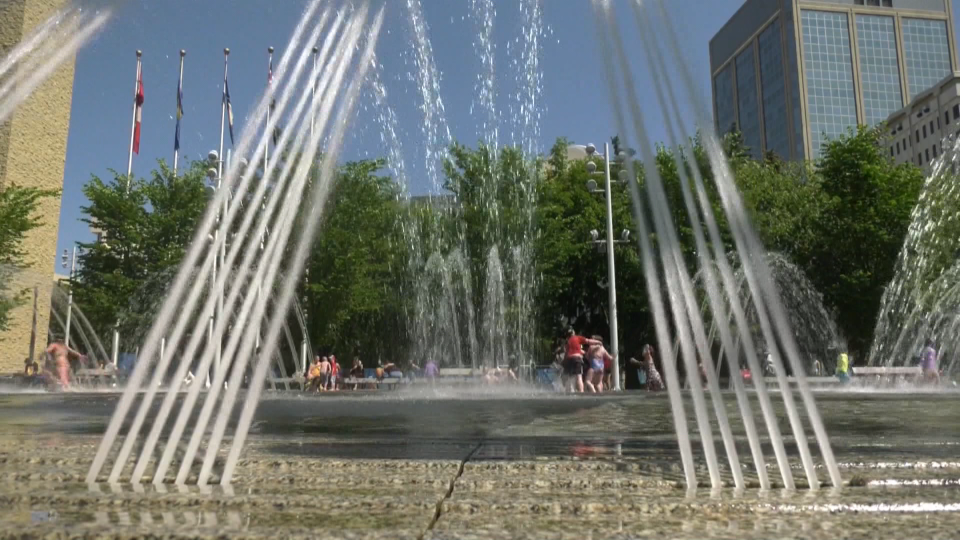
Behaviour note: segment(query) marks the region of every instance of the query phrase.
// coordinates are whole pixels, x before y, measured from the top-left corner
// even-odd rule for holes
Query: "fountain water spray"
[[[694,408],[712,485],[717,488],[721,484],[708,414],[696,363],[699,356],[707,369],[707,382],[736,486],[742,486],[740,465],[712,362],[712,353],[687,267],[682,257],[672,217],[638,102],[630,67],[609,0],[594,0],[609,89],[621,135],[629,133],[623,112],[627,112],[643,157],[648,205],[643,204],[636,181],[630,183],[638,234],[660,348],[665,353],[664,364],[683,465],[689,488],[697,484],[679,384],[670,381],[676,374],[675,363],[667,351],[671,350],[662,295],[667,292],[675,331],[688,377],[698,379],[691,386]],[[738,331],[747,345],[748,364],[755,373],[761,374],[746,319],[696,162],[687,163],[673,127],[679,120],[679,106],[661,55],[670,54],[683,73],[685,89],[699,116],[724,208],[732,228],[756,310],[768,344],[776,344],[778,339],[797,379],[801,395],[833,484],[839,487],[840,478],[826,434],[808,387],[787,318],[762,254],[760,243],[747,219],[740,196],[732,182],[729,169],[679,51],[675,33],[661,2],[661,24],[654,24],[640,1],[631,3],[642,38],[677,165],[686,212],[692,226],[697,247],[697,255],[714,320],[727,321],[727,300],[733,309]],[[772,354],[785,404],[810,487],[816,490],[818,483],[803,428],[777,349]],[[785,487],[793,487],[793,480],[773,410],[761,376],[753,377]],[[737,370],[730,371],[761,486],[768,487],[764,460],[749,403]],[[655,261],[648,237],[644,208],[648,209],[657,236],[660,261]],[[730,328],[720,328],[722,349],[729,356],[735,355]],[[667,285],[666,292],[660,289],[657,265],[662,265]],[[712,249],[708,249],[701,226],[701,212],[709,233]],[[690,174],[695,182],[700,213],[690,190]],[[715,276],[711,252],[720,271],[720,284]],[[657,40],[656,29],[661,28],[667,39]],[[627,162],[633,179],[633,162]],[[666,41],[667,51],[657,45]]]
[[[302,96],[292,115],[293,121],[284,131],[278,146],[284,146],[293,137],[282,172],[271,192],[265,208],[260,205],[282,153],[274,152],[237,229],[214,289],[220,289],[230,280],[225,313],[231,313],[240,293],[252,283],[263,284],[264,290],[273,290],[279,271],[282,251],[287,244],[325,131],[332,125],[319,182],[312,186],[314,204],[293,260],[277,296],[264,346],[260,351],[231,452],[233,458],[220,481],[228,483],[244,440],[283,327],[315,227],[336,165],[336,158],[359,88],[363,83],[382,20],[382,10],[370,28],[365,55],[354,65],[353,56],[367,18],[366,5],[350,16],[344,33],[336,39],[344,13],[340,13],[330,29],[326,26],[329,10],[318,21],[313,20],[320,0],[310,2],[274,74],[278,100],[264,129],[260,129],[270,103],[267,94],[262,98],[238,145],[237,155],[244,155],[253,148],[257,160],[265,147],[263,138],[271,136],[292,95]],[[167,351],[178,347],[210,272],[210,264],[229,235],[216,235],[213,248],[206,249],[210,232],[218,226],[231,231],[242,205],[226,205],[220,225],[215,218],[231,192],[247,193],[254,171],[231,164],[190,248],[169,295],[143,347],[143,356],[136,366],[88,475],[88,482],[96,481],[139,387],[150,368],[160,335],[170,335]],[[197,483],[206,484],[240,387],[268,304],[256,294],[243,294],[243,305],[235,321],[220,317],[199,359],[201,373],[209,367],[216,348],[221,345],[228,322],[232,322],[223,364],[213,371],[214,384],[208,393],[177,476],[177,483],[185,483],[227,373],[231,375]],[[183,373],[193,359],[203,333],[193,332],[167,396],[136,465],[132,479],[136,483],[142,478],[168,417]],[[162,483],[199,394],[200,384],[190,388],[153,477],[154,483]],[[153,397],[150,384],[110,474],[110,481],[119,479]],[[302,114],[310,94],[299,81],[311,47],[326,27],[328,32],[321,62],[306,84],[320,84],[307,114]],[[310,41],[288,78],[287,70],[293,51],[300,49],[304,33],[312,27]],[[208,297],[196,320],[204,320],[212,311],[216,298]],[[170,354],[164,355],[157,364],[153,379],[163,378]],[[169,329],[174,310],[183,314],[171,333]],[[272,219],[266,250],[261,253],[260,244]],[[317,117],[316,131],[308,139],[311,123],[302,119]],[[246,257],[236,268],[234,261],[242,248]],[[344,88],[343,78],[349,70],[352,81]],[[201,251],[207,250],[207,260],[198,265]],[[334,123],[330,123],[335,106],[340,108]],[[258,225],[253,233],[247,234],[255,218]],[[263,133],[258,145],[255,140],[256,133]],[[241,335],[245,341],[237,350]],[[260,262],[253,271],[254,258]]]

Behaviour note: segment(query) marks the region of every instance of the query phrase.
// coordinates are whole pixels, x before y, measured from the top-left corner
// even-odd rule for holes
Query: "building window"
[[[932,120],[930,120],[929,127],[930,134],[932,137],[935,132],[934,127],[934,121]]]
[[[866,124],[871,125],[878,124],[903,107],[894,18],[889,16],[863,15],[856,15],[857,37],[859,60],[861,73],[863,102]]]
[[[922,127],[923,138],[925,139],[927,136],[927,127],[928,126],[924,125]]]
[[[916,137],[916,142],[919,143],[920,141],[920,133],[918,129],[915,133]]]
[[[766,151],[771,151],[785,159],[790,159],[789,133],[785,128],[788,124],[788,114],[786,98],[786,80],[783,68],[783,52],[780,20],[774,20],[758,37],[757,43],[760,67],[761,95],[763,106],[763,119]]]
[[[716,120],[718,133],[722,136],[732,131],[736,130],[736,124],[734,98],[733,75],[733,67],[731,63],[715,76],[714,82],[714,88],[716,103]]]
[[[848,17],[846,13],[802,10],[802,39],[805,62],[804,70],[807,84],[807,107],[812,148],[815,156],[819,156],[821,147],[825,142],[824,138],[833,139],[845,133],[848,128],[857,124],[856,104],[853,80],[852,58]]]
[[[900,155],[901,149],[900,145],[900,141],[897,141],[896,146],[896,154],[899,155]]]
[[[953,116],[954,120],[960,119],[960,104],[958,104],[953,106]]]
[[[935,144],[932,149],[933,151],[933,156],[935,160],[938,155],[938,146]]]
[[[806,156],[805,143],[805,124],[803,120],[800,87],[800,79],[801,73],[798,66],[799,56],[797,49],[797,44],[795,28],[795,23],[792,19],[792,10],[786,10],[786,19],[784,25],[787,47],[786,52],[788,83],[792,89],[790,103],[791,112],[793,120],[794,139],[794,157],[801,158]]]
[[[929,148],[925,150],[924,154],[925,162],[929,162],[930,161],[930,157]]]
[[[950,115],[949,111],[944,112],[944,116],[945,124],[948,125],[950,124]]]
[[[948,42],[946,21],[910,18],[902,18],[902,34],[903,46],[911,99],[932,86],[951,73],[951,54]]]
[[[753,157],[759,159],[762,154],[762,147],[756,74],[754,58],[754,49],[752,44],[736,57],[736,75],[737,97],[740,131],[743,136],[743,141],[749,152]]]

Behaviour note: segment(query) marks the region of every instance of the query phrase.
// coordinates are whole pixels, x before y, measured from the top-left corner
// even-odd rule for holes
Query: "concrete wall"
[[[49,189],[62,189],[74,74],[74,60],[65,63],[23,103],[7,123],[0,127],[0,189],[12,184]],[[37,350],[42,351],[46,344],[50,302],[51,284],[53,280],[61,200],[59,196],[42,200],[39,209],[42,219],[41,225],[29,233],[25,241],[27,269],[19,273],[13,286],[17,288],[39,288]],[[0,57],[4,56],[34,28],[66,4],[66,0],[2,0],[3,10],[0,20]],[[11,329],[0,335],[0,374],[23,370],[23,360],[28,356],[32,321],[32,301],[12,313]]]

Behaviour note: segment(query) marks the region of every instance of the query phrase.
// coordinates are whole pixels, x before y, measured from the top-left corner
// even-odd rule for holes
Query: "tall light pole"
[[[599,234],[594,234],[593,242],[599,246],[605,246],[606,250],[608,267],[608,291],[610,338],[610,343],[614,358],[612,369],[614,391],[620,391],[621,385],[619,363],[619,354],[618,323],[616,305],[615,244],[629,242],[629,231],[625,230],[620,241],[615,241],[613,225],[611,165],[609,144],[604,144],[604,165],[605,185],[603,190],[597,189],[596,181],[590,180],[587,184],[588,190],[593,193],[603,193],[606,205],[606,241],[599,241]],[[588,173],[595,174],[597,168],[596,163],[591,160],[596,154],[596,147],[592,144],[588,144],[585,149],[588,159],[586,166]],[[625,171],[621,171],[621,179],[626,176]]]
[[[65,329],[64,345],[69,348],[70,344],[70,334],[72,318],[73,292],[73,280],[76,269],[77,249],[75,245],[72,250],[72,256],[69,268],[69,276],[70,288],[68,296],[68,302]],[[67,268],[68,256],[68,251],[65,249],[62,255],[61,262],[63,267]]]
[[[217,256],[213,257],[213,264],[210,282],[210,294],[216,298],[213,315],[208,321],[208,340],[214,341],[214,328],[216,319],[223,316],[224,307],[223,288],[217,286],[217,271],[226,272],[225,265],[227,236],[225,219],[228,212],[231,198],[229,193],[224,199],[222,208],[218,209],[217,217],[218,225],[210,239],[216,244],[222,234],[224,241],[219,244]],[[224,165],[229,167],[232,152],[228,149],[226,160],[221,160],[217,150],[211,150],[208,154],[208,160],[209,168],[206,174],[213,184],[207,187],[207,192],[210,200],[214,200],[218,191],[223,188],[222,173]],[[215,349],[215,370],[220,368],[222,350],[222,344],[218,342]],[[248,164],[246,159],[240,158],[241,170],[246,168]],[[207,384],[209,387],[209,374],[207,374]]]

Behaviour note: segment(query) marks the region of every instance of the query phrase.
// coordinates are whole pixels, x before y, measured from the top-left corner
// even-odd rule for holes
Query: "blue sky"
[[[186,49],[181,160],[202,157],[218,144],[224,46],[230,48],[230,88],[238,130],[266,85],[267,47],[276,46],[279,58],[305,4],[298,0],[129,0],[120,4],[108,27],[77,56],[57,253],[91,237],[86,225],[79,221],[86,201],[81,190],[92,174],[107,178],[109,169],[126,170],[135,70],[135,49],[143,50],[144,105],[140,156],[134,157],[134,173],[143,176],[156,166],[157,158],[172,162],[179,49]],[[542,106],[540,150],[546,152],[559,135],[581,143],[607,141],[615,129],[604,82],[590,6],[588,0],[541,0],[545,30],[541,47]],[[440,89],[452,138],[470,145],[483,138],[483,114],[478,105],[478,77],[483,68],[477,51],[478,23],[467,0],[421,0],[441,80]],[[387,0],[387,15],[377,51],[390,106],[395,110],[412,193],[425,193],[431,188],[424,171],[424,149],[419,97],[411,80],[413,62],[410,27],[402,0]],[[682,21],[683,54],[699,82],[704,96],[709,96],[708,41],[741,4],[743,0],[671,0],[667,3],[676,21]],[[517,55],[521,33],[519,0],[493,0],[497,10],[493,34],[500,143],[511,143],[515,124],[510,114],[518,71],[510,62]],[[376,119],[378,111],[368,97],[363,99],[345,144],[343,159],[386,156]],[[628,50],[639,50],[640,42],[625,0],[615,0]],[[652,89],[647,89],[645,70],[637,54],[636,70],[642,103],[657,102]],[[687,131],[693,131],[693,111],[687,111]],[[654,140],[665,139],[665,133],[653,131]]]

